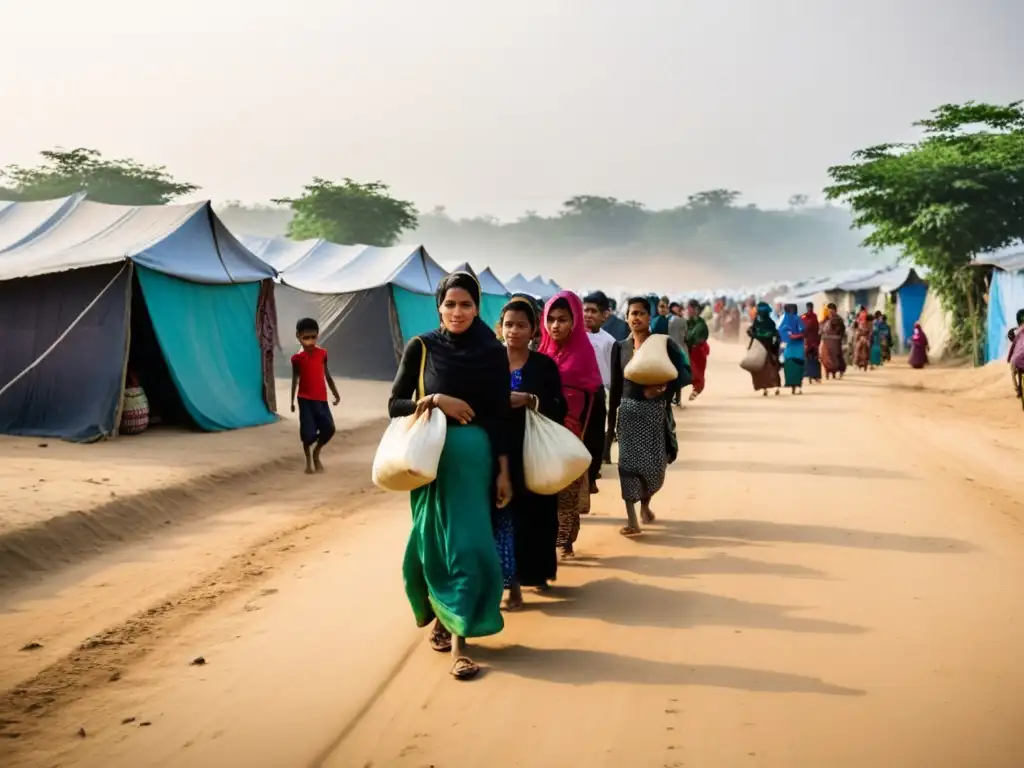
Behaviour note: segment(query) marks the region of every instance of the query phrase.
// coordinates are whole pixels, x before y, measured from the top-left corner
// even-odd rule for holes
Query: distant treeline
[[[685,205],[655,211],[635,202],[588,195],[571,198],[555,216],[543,216],[531,211],[513,222],[502,222],[492,217],[453,218],[441,206],[419,216],[416,230],[403,233],[401,240],[423,243],[435,257],[445,262],[462,261],[491,266],[504,272],[544,273],[570,281],[583,282],[589,267],[613,272],[619,282],[628,280],[630,270],[660,268],[674,281],[728,281],[750,282],[816,275],[863,265],[873,257],[858,245],[862,235],[850,230],[851,218],[845,208],[807,206],[805,197],[795,194],[788,210],[765,210],[738,203],[740,194],[729,190],[717,190],[691,195]],[[218,209],[226,224],[236,231],[265,236],[285,235],[292,214],[288,208],[230,203]]]

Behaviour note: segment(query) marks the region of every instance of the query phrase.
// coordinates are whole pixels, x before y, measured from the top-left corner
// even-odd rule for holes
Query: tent
[[[361,379],[388,380],[393,379],[404,346],[414,337],[438,326],[435,288],[447,272],[432,259],[422,245],[403,245],[388,247],[337,244],[322,240],[310,240],[297,243],[281,238],[268,239],[244,237],[243,241],[261,258],[280,265],[279,322],[285,339],[294,332],[294,323],[301,315],[291,317],[288,313],[304,306],[303,313],[319,320],[321,332],[320,343],[327,349],[330,371],[335,375]]]
[[[530,295],[534,295],[536,287],[520,273],[505,281],[504,284],[512,294],[518,293]]]
[[[1024,245],[1019,245],[976,258],[973,264],[993,269],[988,293],[989,297],[986,321],[986,362],[1006,359],[1009,345],[1007,333],[1010,329],[1016,327],[1016,312],[1024,307]]]
[[[555,283],[547,281],[542,276],[537,276],[532,279],[527,279],[521,273],[516,275],[503,283],[511,293],[521,293],[533,296],[543,301],[545,301],[553,296],[561,290]]]
[[[149,397],[151,411],[166,422],[181,422],[210,432],[273,422],[273,382],[269,374],[272,346],[264,330],[272,306],[274,270],[242,246],[219,221],[208,202],[168,206],[124,206],[95,203],[79,195],[61,200],[10,204],[0,210],[0,382],[0,433],[87,441],[117,435],[126,376],[137,378]]]

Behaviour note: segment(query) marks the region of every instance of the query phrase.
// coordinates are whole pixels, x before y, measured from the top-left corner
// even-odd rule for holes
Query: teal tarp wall
[[[485,294],[481,298],[481,319],[491,328],[496,328],[500,315],[502,309],[509,299],[504,296]]]
[[[439,324],[439,319],[435,296],[414,293],[393,284],[392,288],[395,305],[398,316],[403,345],[407,344],[414,337],[437,328]]]
[[[435,296],[413,293],[397,286],[391,286],[398,315],[403,344],[407,344],[415,336],[425,333],[438,327],[439,319]],[[481,298],[481,318],[489,328],[495,328],[502,309],[507,301],[507,297],[484,294]]]
[[[182,402],[190,416],[202,430],[215,431],[262,425],[276,420],[264,402],[261,356],[256,335],[255,318],[260,283],[211,285],[188,282],[137,266],[137,273],[156,336]]]

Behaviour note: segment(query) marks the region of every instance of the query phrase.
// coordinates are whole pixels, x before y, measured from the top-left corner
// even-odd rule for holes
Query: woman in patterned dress
[[[549,300],[544,309],[541,326],[542,338],[538,351],[554,360],[558,368],[567,409],[564,425],[578,437],[582,438],[586,431],[595,396],[603,385],[596,355],[588,336],[581,299],[572,291],[561,291]],[[561,548],[563,557],[572,557],[580,526],[580,516],[590,512],[589,470],[558,495],[558,509],[559,527],[557,547]]]
[[[678,450],[671,418],[671,401],[674,394],[692,381],[692,373],[683,351],[670,338],[667,345],[668,354],[679,375],[675,381],[663,386],[642,386],[625,379],[624,370],[634,352],[649,336],[650,303],[644,298],[633,298],[628,301],[627,319],[632,332],[631,337],[617,343],[613,359],[609,409],[609,441],[618,438],[619,447],[618,466],[621,490],[627,513],[627,525],[619,531],[623,536],[636,536],[642,532],[635,508],[638,502],[643,523],[653,523],[656,517],[650,507],[651,499],[663,486],[668,464],[674,461]]]
[[[562,423],[567,415],[558,368],[550,358],[529,349],[538,322],[532,301],[514,298],[501,310],[500,327],[507,350],[511,379],[511,415],[509,423],[509,466],[513,488],[513,500],[507,507],[494,511],[495,538],[508,596],[505,605],[506,610],[516,610],[522,607],[522,586],[545,590],[556,577],[557,566],[556,547],[559,526],[557,496],[534,494],[526,488],[523,467],[523,447],[527,408],[534,408],[551,420]]]

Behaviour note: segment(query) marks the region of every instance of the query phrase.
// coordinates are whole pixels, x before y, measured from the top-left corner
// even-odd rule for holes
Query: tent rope
[[[130,263],[127,259],[122,267],[96,296],[79,314],[68,327],[41,355],[0,389],[0,398],[17,383],[46,359],[50,354],[71,332],[98,302],[124,272]]]

